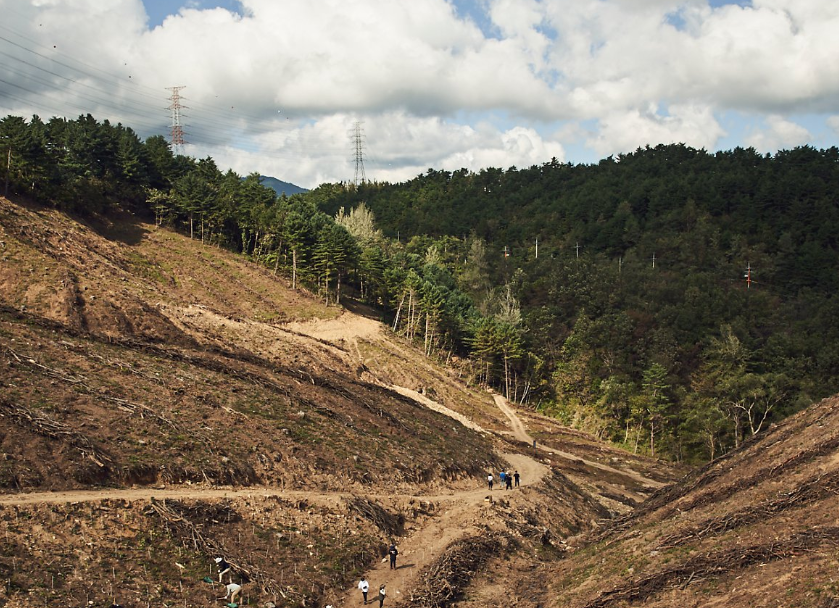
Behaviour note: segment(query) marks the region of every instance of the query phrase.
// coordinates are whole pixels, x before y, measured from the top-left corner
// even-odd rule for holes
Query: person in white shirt
[[[362,577],[359,583],[358,582],[358,587],[361,591],[363,596],[364,605],[367,605],[368,601],[367,595],[369,590],[369,584],[365,577]]]
[[[226,585],[227,592],[223,599],[229,599],[230,603],[235,603],[237,597],[241,592],[242,587],[238,584],[232,582]]]

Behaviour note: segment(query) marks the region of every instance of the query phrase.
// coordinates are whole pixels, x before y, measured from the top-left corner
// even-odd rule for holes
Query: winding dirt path
[[[405,499],[418,499],[438,503],[438,512],[422,526],[411,530],[399,543],[400,554],[396,569],[390,569],[387,558],[366,574],[370,584],[369,599],[375,598],[380,584],[386,584],[389,606],[404,599],[417,574],[440,555],[455,540],[478,532],[484,509],[491,508],[491,496],[502,498],[513,506],[526,498],[521,490],[506,491],[502,489],[488,490],[483,479],[478,479],[472,489],[444,494],[424,495],[365,494],[368,498]],[[327,506],[338,507],[343,500],[354,496],[349,492],[317,492],[266,487],[235,488],[231,487],[165,487],[29,493],[0,496],[0,505],[21,505],[41,503],[69,503],[108,500],[146,501],[153,499],[213,499],[279,496],[306,500]],[[508,453],[500,455],[512,468],[520,472],[522,487],[538,484],[548,471],[548,467],[525,455]],[[398,388],[399,392],[416,399],[422,404],[445,414],[482,433],[487,432],[461,415],[411,390]],[[339,596],[327,599],[333,606],[349,606],[361,601],[360,592],[354,585]],[[524,426],[512,410],[508,408],[508,415],[514,428],[524,432]]]
[[[630,478],[645,486],[656,489],[662,487],[666,484],[646,477],[629,469],[619,469],[594,461],[582,458],[577,455],[557,449],[537,445],[538,450],[570,460],[582,462],[587,466],[606,472]],[[500,395],[493,395],[494,399],[497,406],[509,419],[514,437],[529,444],[533,445],[534,439],[526,431],[525,427],[521,420],[510,406],[506,398]]]
[[[381,583],[387,584],[387,604],[400,603],[421,570],[433,562],[455,540],[478,532],[486,509],[493,508],[491,497],[502,498],[512,506],[527,499],[521,490],[486,489],[485,479],[476,479],[472,489],[435,495],[363,494],[369,498],[426,500],[437,503],[437,513],[421,526],[413,529],[399,542],[398,568],[390,570],[387,558],[366,574],[370,585],[369,599],[375,598]],[[226,487],[158,486],[137,488],[32,493],[0,496],[0,506],[42,503],[68,503],[107,500],[148,501],[152,499],[216,499],[279,496],[292,499],[303,499],[329,507],[339,507],[343,501],[354,496],[352,492],[319,492],[268,487]],[[348,342],[360,359],[357,344],[358,337],[374,338],[382,330],[379,323],[344,313],[332,321],[320,321],[290,325],[283,330],[329,343]],[[499,455],[519,474],[524,487],[539,484],[548,471],[547,466],[524,454],[506,453]],[[469,418],[407,388],[391,386],[389,387],[427,407],[441,413],[482,434],[491,434]],[[534,443],[523,423],[504,397],[495,395],[495,403],[508,419],[513,437],[528,444]],[[546,453],[584,462],[587,466],[631,477],[651,487],[662,485],[638,475],[582,459],[575,455],[539,446]],[[327,601],[335,606],[349,606],[361,602],[360,591],[355,585]]]

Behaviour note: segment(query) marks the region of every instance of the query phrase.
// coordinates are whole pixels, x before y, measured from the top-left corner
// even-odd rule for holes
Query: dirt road
[[[366,574],[371,585],[369,597],[375,598],[380,584],[386,583],[389,606],[403,599],[418,573],[435,559],[455,540],[477,532],[482,519],[483,509],[491,508],[490,496],[501,498],[513,505],[525,499],[521,490],[506,491],[498,487],[489,493],[483,478],[475,480],[474,488],[464,491],[433,495],[407,495],[402,498],[418,498],[439,503],[437,516],[433,517],[422,527],[413,530],[399,542],[399,556],[396,569],[390,569],[387,558]],[[327,506],[337,506],[344,499],[353,497],[351,493],[301,491],[267,487],[234,488],[230,487],[159,487],[32,493],[0,496],[0,505],[22,505],[40,503],[68,503],[109,500],[146,501],[153,499],[215,499],[272,496],[300,499]],[[508,453],[499,455],[509,463],[511,469],[519,471],[522,486],[537,485],[548,471],[546,466],[525,455]],[[460,415],[408,389],[401,389],[402,393],[416,398],[425,405],[448,415],[481,432],[486,432]],[[327,598],[334,606],[346,606],[360,601],[360,592],[354,585],[339,597]],[[522,423],[508,406],[506,412],[514,429],[524,432]],[[367,498],[401,498],[393,493],[380,495],[364,493]]]
[[[581,462],[588,466],[610,473],[631,478],[645,486],[655,489],[662,487],[666,484],[648,478],[628,469],[617,469],[604,464],[582,458],[577,455],[553,448],[549,448],[537,445],[537,449],[543,453],[559,456],[566,459]],[[509,405],[507,399],[500,395],[494,395],[495,403],[508,418],[515,438],[528,444],[532,445],[535,441],[526,431],[525,426]]]

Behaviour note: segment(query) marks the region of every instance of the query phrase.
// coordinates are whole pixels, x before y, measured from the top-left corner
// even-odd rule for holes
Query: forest
[[[212,158],[196,159],[174,154],[164,136],[141,139],[130,128],[86,115],[74,120],[7,117],[0,121],[5,191],[59,208],[81,218],[125,212],[248,257],[334,304],[350,297],[376,307],[394,330],[459,370],[470,383],[496,389],[516,401],[634,451],[680,461],[699,462],[719,457],[779,420],[839,390],[838,206],[839,150],[802,147],[765,156],[744,148],[712,153],[677,144],[649,147],[584,166],[551,161],[524,169],[433,170],[398,184],[374,182],[324,184],[307,193],[277,197],[256,173],[245,176],[219,170]]]

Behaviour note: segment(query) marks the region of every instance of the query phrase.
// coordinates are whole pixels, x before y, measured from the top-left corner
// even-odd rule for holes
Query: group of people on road
[[[358,589],[362,592],[364,606],[368,604],[368,594],[371,586],[364,575],[358,583]],[[388,551],[390,569],[397,569],[396,563],[399,552],[394,542],[391,542]],[[381,583],[377,598],[379,602],[379,607],[382,608],[383,606],[386,595],[386,585]],[[369,601],[376,601],[374,599]]]
[[[520,486],[520,476],[518,471],[515,471],[512,475],[508,472],[503,471],[498,474],[500,482],[504,483],[507,490],[512,489],[514,483],[516,488]],[[488,473],[487,480],[488,488],[491,492],[493,488],[494,482],[494,477],[492,473]]]
[[[368,593],[370,587],[366,577],[362,577],[358,585],[358,587],[362,593],[364,606],[368,604]],[[381,584],[379,588],[378,599],[380,608],[383,606],[386,595],[386,584]]]

